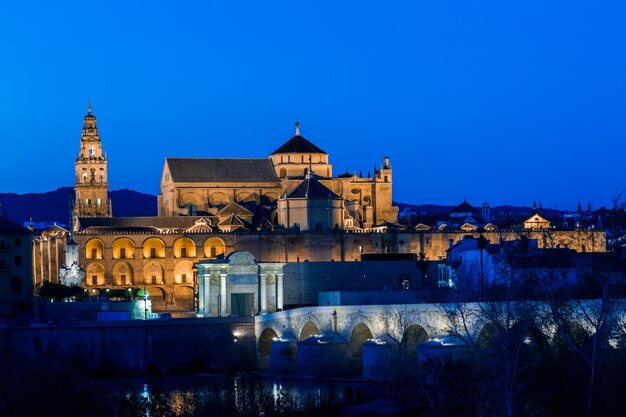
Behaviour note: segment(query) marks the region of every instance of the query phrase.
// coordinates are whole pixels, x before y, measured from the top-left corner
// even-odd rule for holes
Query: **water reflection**
[[[117,415],[129,415],[126,409],[138,410],[137,416],[150,417],[163,414],[165,408],[171,416],[197,416],[212,415],[227,416],[232,415],[245,416],[292,415],[306,411],[319,410],[322,415],[332,415],[332,410],[337,409],[344,403],[344,393],[351,383],[333,381],[296,379],[272,380],[252,377],[248,375],[226,376],[204,376],[171,377],[150,381],[140,381],[127,385],[122,395],[123,401],[114,401]]]

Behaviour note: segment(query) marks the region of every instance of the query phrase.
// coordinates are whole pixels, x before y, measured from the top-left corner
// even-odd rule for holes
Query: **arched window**
[[[205,257],[209,258],[214,259],[221,255],[224,255],[225,251],[225,243],[220,239],[216,237],[213,237],[206,240],[204,244],[204,251]]]
[[[196,255],[196,248],[195,244],[192,239],[186,238],[181,238],[176,240],[174,244],[174,258],[194,258]]]
[[[165,246],[163,242],[159,239],[155,238],[149,238],[144,242],[143,247],[143,258],[165,258]]]
[[[281,178],[285,178],[287,174],[285,173],[287,173],[286,168],[281,168],[280,171],[280,176]]]

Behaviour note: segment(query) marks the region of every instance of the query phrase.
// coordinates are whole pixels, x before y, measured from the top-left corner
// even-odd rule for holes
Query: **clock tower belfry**
[[[103,152],[100,138],[96,124],[96,118],[92,113],[90,104],[88,106],[88,113],[84,118],[84,124],[80,141],[80,150],[75,162],[75,194],[74,215],[75,219],[79,217],[112,217],[111,202],[108,195],[107,158]]]

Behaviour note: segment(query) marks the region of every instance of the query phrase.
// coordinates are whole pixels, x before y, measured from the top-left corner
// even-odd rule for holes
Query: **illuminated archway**
[[[143,272],[143,284],[159,285],[163,282],[164,284],[164,272],[162,267],[159,263],[152,261],[144,265]]]
[[[143,257],[147,259],[156,258],[165,258],[165,246],[164,242],[160,239],[156,238],[149,238],[142,244],[143,250]]]
[[[176,284],[189,284],[193,283],[193,263],[190,261],[184,260],[186,261],[181,261],[177,263],[174,269],[174,280]]]
[[[113,259],[133,259],[134,257],[135,244],[130,239],[126,238],[119,238],[114,241],[112,247]]]
[[[223,240],[219,238],[215,237],[211,237],[204,242],[204,254],[206,258],[214,259],[220,256],[223,256],[225,252],[225,244]]]
[[[85,251],[86,251],[85,255],[86,259],[103,259],[104,245],[100,239],[94,238],[88,241],[85,246]]]
[[[85,278],[87,285],[101,286],[105,284],[105,269],[100,263],[96,262],[92,262],[87,265],[86,270],[86,276]]]
[[[114,285],[128,286],[133,285],[134,281],[134,272],[132,266],[127,262],[121,261],[116,263],[112,270],[113,280]]]
[[[175,304],[172,306],[172,310],[183,311],[194,311],[194,288],[187,286],[180,286],[175,289],[174,300]]]
[[[193,240],[189,238],[184,237],[177,239],[174,243],[174,258],[196,258],[196,246]]]

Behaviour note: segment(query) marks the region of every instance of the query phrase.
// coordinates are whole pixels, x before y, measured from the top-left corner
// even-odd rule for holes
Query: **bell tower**
[[[75,194],[74,215],[75,219],[82,217],[112,217],[111,202],[108,195],[107,162],[106,156],[103,152],[100,138],[96,124],[96,118],[92,113],[90,103],[87,114],[84,118],[84,123],[80,143],[80,150],[75,162]]]

